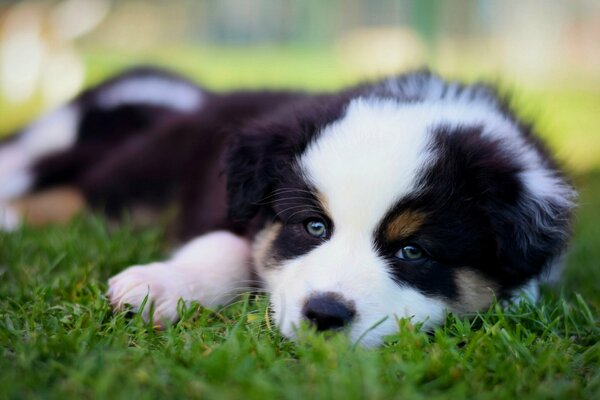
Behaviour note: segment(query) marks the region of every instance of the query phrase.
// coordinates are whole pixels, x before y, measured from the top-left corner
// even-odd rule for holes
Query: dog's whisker
[[[309,190],[297,188],[280,188],[282,189],[277,189],[273,191],[268,195],[261,200],[265,200],[272,197],[283,195],[289,193],[302,193],[307,194],[311,196],[314,196],[314,192]]]
[[[275,214],[274,218],[280,217],[281,215],[286,213],[292,210],[298,209],[302,209],[301,210],[294,213],[291,215],[295,215],[302,212],[319,212],[321,211],[317,208],[304,205],[300,205],[298,206],[294,206],[288,207],[282,210]]]
[[[300,210],[293,213],[289,216],[288,216],[287,220],[291,220],[294,216],[299,214],[303,212],[310,211],[317,212],[320,210],[316,209],[312,209],[314,210],[308,209],[303,209],[305,210]]]
[[[258,286],[252,286],[252,284],[261,284],[263,283],[258,281],[252,280],[241,280],[232,283],[232,287],[230,289],[222,291],[212,297],[209,302],[211,303],[215,300],[220,297],[226,297],[231,294],[235,294],[237,296],[241,296],[247,293],[253,293],[268,294],[268,292],[265,288]]]
[[[235,285],[246,284],[252,285],[254,284],[259,286],[260,288],[264,283],[262,280],[258,279],[249,279],[245,280],[238,280],[232,283]]]
[[[268,202],[259,203],[255,203],[258,205],[279,204],[279,203],[288,202],[295,200],[300,200],[304,202],[309,204],[313,203],[311,200],[301,196],[294,196],[286,197],[288,196],[284,197],[278,198],[268,201]]]
[[[272,192],[277,193],[278,193],[286,191],[295,191],[309,193],[311,194],[314,193],[309,190],[300,188],[287,188],[283,187],[285,188],[280,188],[276,189]]]
[[[220,311],[226,310],[236,306],[240,304],[242,304],[246,301],[247,301],[244,297],[244,293],[239,293],[241,294],[236,295],[234,300],[222,305],[217,308]],[[266,298],[268,297],[268,293],[256,293],[256,295],[261,297]]]
[[[301,208],[310,211],[320,211],[319,208],[312,206],[303,204],[301,205],[295,205],[289,206],[281,210],[276,214],[279,215],[282,213],[288,212],[288,211]]]

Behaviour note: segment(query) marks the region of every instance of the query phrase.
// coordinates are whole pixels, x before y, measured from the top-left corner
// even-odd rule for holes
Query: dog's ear
[[[517,148],[500,141],[484,137],[481,127],[468,128],[462,127],[456,129],[444,128],[436,138],[438,147],[443,150],[439,165],[428,176],[434,187],[447,187],[447,182],[455,182],[454,190],[463,193],[463,199],[468,199],[468,203],[477,205],[485,217],[495,243],[496,259],[505,276],[522,281],[540,273],[562,254],[570,234],[570,226],[576,193],[565,177],[561,175],[550,159],[538,160],[534,148]],[[535,147],[539,144],[528,144]]]
[[[523,156],[518,157],[509,153],[500,154],[496,153],[479,160],[479,192],[483,198],[483,204],[495,235],[497,254],[500,264],[510,276],[526,279],[536,275],[550,267],[563,254],[571,232],[571,222],[576,192],[564,176],[549,162],[540,161],[527,164],[523,161]],[[520,159],[520,165],[516,168],[514,158]]]
[[[252,132],[237,134],[230,146],[227,158],[226,170],[227,178],[228,216],[232,221],[243,222],[253,218],[264,203],[265,199],[273,189],[275,184],[286,168],[290,169],[293,156],[291,152],[290,138],[281,134]]]
[[[508,203],[500,196],[487,195],[486,207],[488,216],[496,236],[496,246],[500,263],[510,275],[527,278],[537,274],[551,266],[563,253],[571,232],[570,224],[574,205],[575,192],[566,180],[554,172],[546,171],[547,175],[532,177],[535,181],[526,182],[523,186],[518,200],[513,203]],[[521,179],[526,180],[528,171],[521,174]]]

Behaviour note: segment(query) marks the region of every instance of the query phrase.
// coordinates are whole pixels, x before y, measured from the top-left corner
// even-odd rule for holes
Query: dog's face
[[[505,298],[537,276],[559,256],[566,240],[572,193],[571,189],[541,152],[538,144],[519,126],[488,103],[460,101],[419,101],[410,103],[375,96],[347,98],[309,123],[310,113],[256,129],[260,131],[242,137],[230,158],[229,187],[232,215],[247,218],[259,212],[267,222],[254,241],[254,263],[271,296],[274,317],[285,336],[293,337],[297,326],[306,320],[320,329],[343,329],[366,345],[379,345],[383,336],[397,331],[397,319],[407,317],[428,327],[441,323],[447,311],[467,313],[485,309],[496,298]]]

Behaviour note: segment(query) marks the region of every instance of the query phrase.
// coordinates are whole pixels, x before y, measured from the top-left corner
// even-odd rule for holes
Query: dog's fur
[[[428,327],[441,323],[447,311],[463,314],[486,309],[494,299],[509,299],[522,290],[535,298],[537,282],[555,271],[568,239],[574,191],[529,125],[521,122],[491,87],[448,82],[428,72],[410,73],[334,93],[314,94],[294,92],[244,91],[220,94],[207,91],[180,77],[155,69],[135,69],[86,91],[77,98],[8,139],[0,146],[0,202],[5,204],[4,224],[12,229],[20,215],[9,209],[8,202],[34,192],[62,185],[77,188],[89,205],[102,208],[110,215],[119,215],[124,208],[162,208],[176,202],[178,208],[177,235],[188,243],[165,262],[129,268],[109,280],[109,297],[114,307],[139,307],[147,294],[155,306],[155,319],[165,322],[177,319],[177,300],[198,301],[209,308],[226,303],[258,277],[270,295],[273,316],[284,335],[293,338],[296,326],[306,319],[320,329],[346,329],[351,337],[372,346],[397,328],[396,318],[410,317]]]

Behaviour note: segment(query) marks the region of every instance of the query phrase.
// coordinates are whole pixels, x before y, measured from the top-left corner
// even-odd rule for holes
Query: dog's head
[[[447,311],[467,313],[485,309],[495,298],[506,298],[547,270],[563,251],[568,235],[573,191],[528,128],[517,121],[487,87],[450,84],[428,74],[415,74],[334,96],[314,98],[249,129],[239,137],[229,156],[228,185],[231,217],[240,221],[260,215],[268,222],[254,241],[254,262],[270,293],[274,316],[284,335],[294,337],[295,328],[305,319],[320,329],[346,329],[353,339],[362,338],[363,345],[377,345],[383,336],[397,330],[397,318],[410,317],[429,326],[441,323]]]

